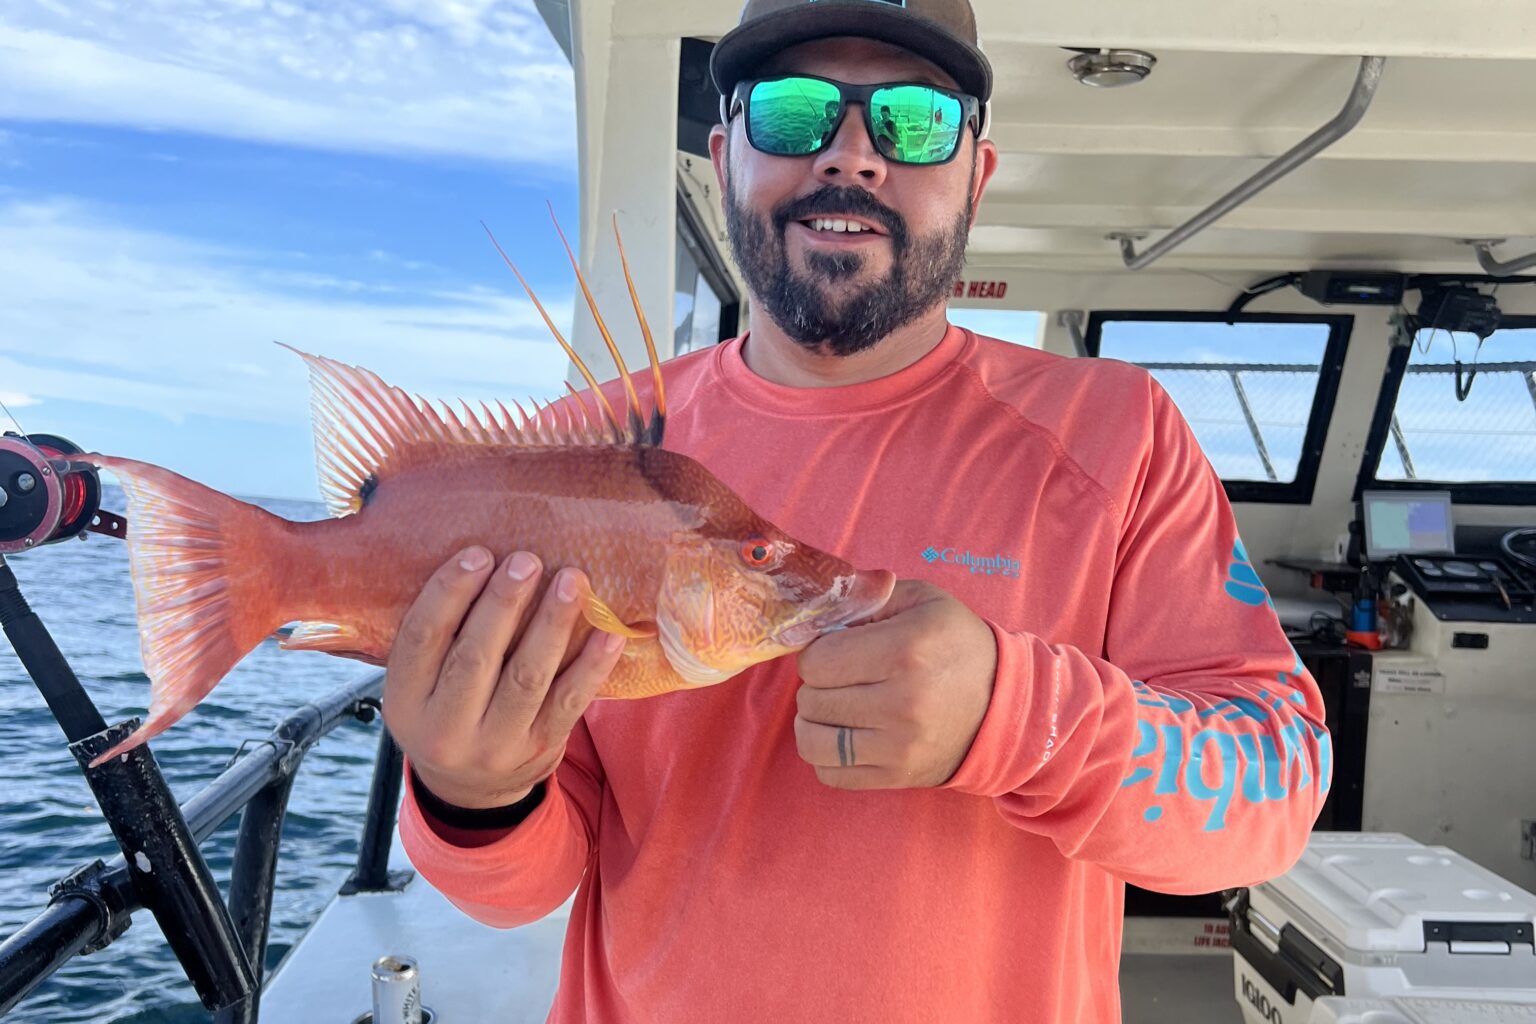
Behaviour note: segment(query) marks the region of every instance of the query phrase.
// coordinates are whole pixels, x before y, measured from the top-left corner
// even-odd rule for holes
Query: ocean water
[[[78,866],[99,857],[108,863],[119,851],[58,727],[4,635],[0,636],[0,788],[0,937],[7,937],[46,907],[48,887]],[[93,535],[87,542],[68,541],[7,558],[26,596],[108,722],[145,713],[149,686],[142,671],[133,593],[124,543]],[[300,768],[284,824],[273,905],[267,964],[274,965],[324,907],[354,866],[381,722],[346,722],[312,748]],[[223,770],[243,739],[258,739],[303,702],[377,670],[359,663],[311,652],[283,652],[270,640],[246,657],[195,710],[151,744],[177,799],[184,802]],[[148,911],[140,911],[125,934],[105,950],[71,961],[5,1016],[6,1024],[178,1024],[210,1020]],[[226,894],[238,815],[202,845],[215,877]],[[254,503],[292,520],[324,518],[321,503],[257,499]],[[125,513],[121,491],[107,486],[102,507]]]

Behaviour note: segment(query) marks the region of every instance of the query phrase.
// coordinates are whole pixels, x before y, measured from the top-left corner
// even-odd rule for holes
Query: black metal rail
[[[217,1010],[217,1024],[253,1024],[258,1020],[260,983],[267,939],[280,832],[295,774],[307,751],[322,737],[349,719],[370,721],[378,712],[384,674],[378,671],[297,710],[180,808],[196,844],[204,841],[236,812],[242,815],[232,867],[228,910],[258,988]],[[124,931],[133,913],[144,909],[125,859],[120,856],[107,865],[99,860],[76,871],[52,890],[50,906],[0,945],[0,1017],[72,957],[101,949]],[[386,729],[382,734],[356,871],[347,884],[348,891],[374,891],[397,887],[399,879],[388,879],[386,868],[400,786],[401,758]]]

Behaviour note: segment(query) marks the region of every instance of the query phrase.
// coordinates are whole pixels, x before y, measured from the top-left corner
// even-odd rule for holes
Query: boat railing
[[[233,999],[212,999],[199,987],[205,1006],[215,1011],[215,1024],[252,1024],[258,1020],[262,971],[266,951],[280,833],[296,773],[307,752],[320,739],[348,720],[370,721],[379,714],[384,674],[378,670],[299,708],[262,739],[244,744],[224,772],[179,807],[194,844],[184,855],[207,865],[198,846],[238,812],[241,816],[231,868],[227,907],[241,950],[250,967],[250,983]],[[51,888],[49,906],[0,945],[0,1017],[8,1013],[16,1004],[74,956],[99,951],[124,932],[133,916],[146,908],[124,855],[106,863],[99,859],[76,870]],[[355,870],[341,889],[342,894],[398,889],[410,876],[390,877],[388,863],[402,778],[402,755],[385,728],[381,733]]]

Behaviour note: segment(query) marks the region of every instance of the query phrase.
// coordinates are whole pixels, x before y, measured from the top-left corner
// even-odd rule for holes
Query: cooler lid
[[[1410,997],[1367,999],[1324,997],[1315,1002],[1308,1024],[1516,1024],[1520,1022],[1536,1024],[1536,1005],[1484,1001]]]
[[[1536,896],[1443,846],[1426,846],[1404,835],[1389,833],[1314,832],[1300,861],[1286,874],[1250,889],[1255,904],[1272,900],[1283,910],[1287,904],[1315,923],[1346,948],[1361,951],[1422,952],[1428,941],[1452,943],[1457,952],[1522,952],[1531,957],[1536,926]]]

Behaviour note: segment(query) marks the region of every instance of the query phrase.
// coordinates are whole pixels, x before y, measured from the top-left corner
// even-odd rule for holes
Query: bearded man
[[[401,832],[421,873],[471,916],[504,927],[542,917],[576,893],[551,1022],[1115,1022],[1121,1017],[1116,983],[1126,882],[1170,893],[1203,893],[1274,877],[1299,858],[1330,779],[1324,707],[1248,565],[1222,486],[1171,401],[1145,372],[1113,361],[1060,358],[949,325],[945,308],[998,155],[985,133],[992,78],[967,0],[752,0],[712,56],[723,116],[709,139],[735,255],[753,300],[749,332],[664,365],[670,408],[666,445],[699,459],[765,518],[818,548],[901,577],[879,614],[721,685],[639,701],[590,701],[621,654],[595,640],[568,656],[584,578],[579,566],[543,566],[524,551],[495,566],[483,547],[445,564],[414,606],[389,665],[385,714],[412,767]],[[875,119],[885,105],[904,123],[934,125],[880,149]],[[836,112],[830,132],[805,132],[802,111]]]

